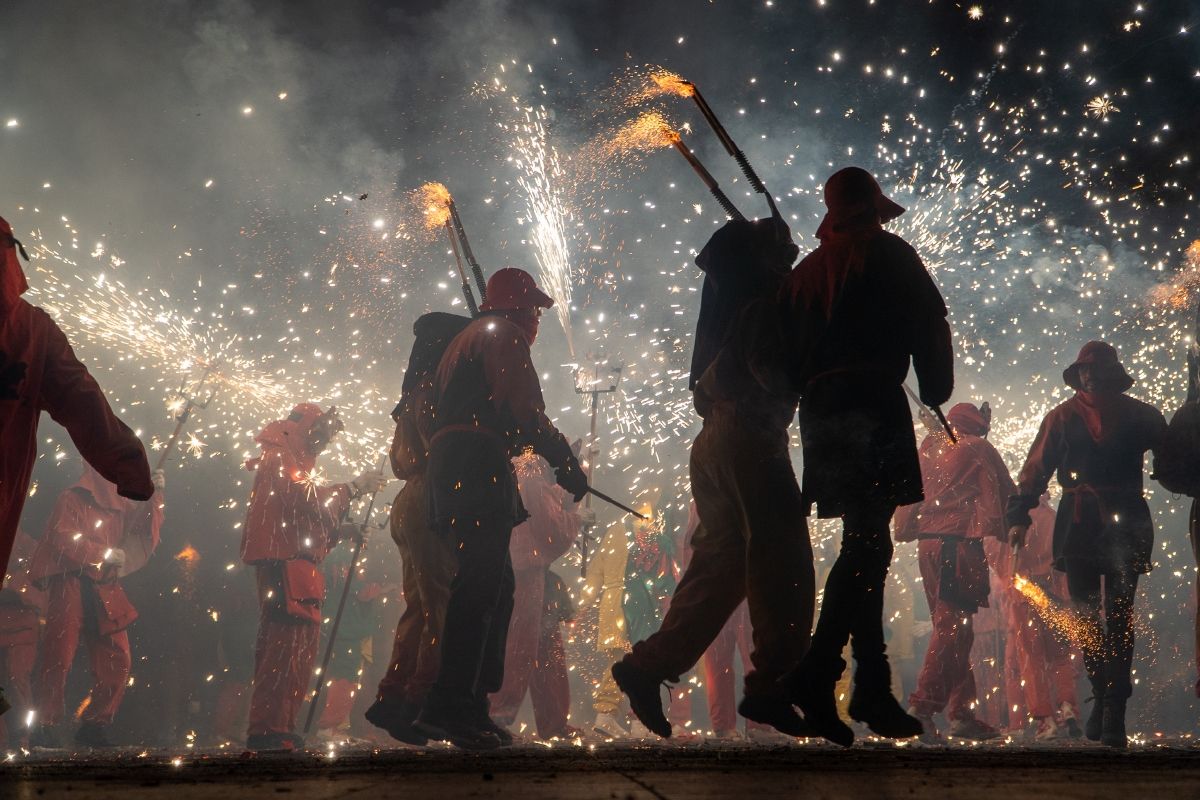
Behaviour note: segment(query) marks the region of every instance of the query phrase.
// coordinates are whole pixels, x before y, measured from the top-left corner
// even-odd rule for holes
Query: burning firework
[[[1091,653],[1098,652],[1102,646],[1102,635],[1096,623],[1071,610],[1058,605],[1052,601],[1043,589],[1035,583],[1018,574],[1014,576],[1013,585],[1028,601],[1039,615],[1054,632],[1081,650]]]
[[[424,216],[426,229],[433,231],[445,226],[451,221],[451,205],[453,201],[452,195],[444,184],[437,182],[429,182],[424,184],[415,192],[416,200]]]

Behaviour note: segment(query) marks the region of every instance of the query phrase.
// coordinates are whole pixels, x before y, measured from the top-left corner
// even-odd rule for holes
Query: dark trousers
[[[843,515],[843,535],[840,552],[826,580],[822,608],[805,663],[812,674],[824,680],[837,680],[845,667],[840,654],[849,640],[857,664],[856,688],[890,692],[890,672],[887,663],[883,629],[884,588],[893,552],[889,523],[895,508],[890,506],[865,506]]]
[[[1128,698],[1132,693],[1131,670],[1135,641],[1133,622],[1133,609],[1139,573],[1129,568],[1115,570],[1099,565],[1068,561],[1066,570],[1069,594],[1076,607],[1099,632],[1099,646],[1083,647],[1084,664],[1094,691],[1109,697]]]
[[[506,642],[514,605],[515,582],[509,551],[512,526],[507,521],[499,524],[482,521],[447,525],[438,532],[456,543],[458,571],[451,585],[442,636],[440,668],[432,691],[440,700],[451,701],[485,700],[487,695],[499,691],[503,683]]]

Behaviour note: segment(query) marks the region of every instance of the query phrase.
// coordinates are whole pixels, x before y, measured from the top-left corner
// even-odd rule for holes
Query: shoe
[[[1100,741],[1103,730],[1104,702],[1104,695],[1102,692],[1094,691],[1094,695],[1091,699],[1093,706],[1088,718],[1085,723],[1084,732],[1087,739],[1093,741]]]
[[[775,747],[780,746],[789,746],[795,743],[795,737],[784,734],[772,728],[756,726],[748,726],[744,736],[746,741],[758,745]]]
[[[851,718],[866,725],[875,734],[888,738],[900,739],[920,736],[925,731],[922,722],[916,717],[906,713],[888,689],[877,693],[860,689],[856,684],[849,706],[848,711]]]
[[[304,739],[296,734],[288,732],[273,732],[262,734],[251,734],[247,736],[246,746],[248,750],[259,752],[291,752],[303,749],[304,745]]]
[[[613,739],[622,739],[629,738],[629,733],[616,719],[611,713],[598,713],[592,727],[595,732],[606,738]]]
[[[465,750],[484,751],[498,749],[501,745],[501,741],[493,731],[480,726],[474,701],[458,702],[450,700],[440,700],[431,695],[414,723],[414,729],[432,739],[442,741],[448,741],[455,746]]]
[[[1082,738],[1083,732],[1078,720],[1078,710],[1076,706],[1070,702],[1064,701],[1061,705],[1059,713],[1059,726],[1060,734],[1069,738],[1075,739]]]
[[[1119,749],[1124,749],[1128,746],[1128,742],[1125,726],[1125,718],[1127,698],[1110,696],[1105,699],[1103,714],[1101,741],[1106,746]]]
[[[478,725],[478,727],[485,731],[491,732],[499,741],[502,746],[506,747],[512,745],[514,741],[514,736],[511,731],[495,722],[488,714],[484,713],[475,718]]]
[[[672,728],[663,711],[660,690],[661,682],[632,664],[625,658],[613,664],[611,673],[618,687],[628,696],[632,712],[648,729],[663,738],[670,738]]]
[[[854,740],[854,732],[839,716],[834,696],[835,684],[845,663],[837,658],[838,670],[824,670],[821,675],[807,660],[803,661],[790,673],[781,679],[789,701],[801,710],[804,720],[814,734],[844,747],[850,747]]]
[[[653,733],[641,721],[635,718],[630,724],[629,735],[630,738],[641,741],[649,741],[653,739]]]
[[[922,732],[918,737],[919,741],[925,744],[942,744],[943,740],[931,714],[920,713],[916,707],[910,706],[907,711],[908,715],[918,720],[922,727]]]
[[[84,722],[75,733],[74,740],[76,745],[93,748],[110,748],[114,746],[107,737],[107,727],[96,723]]]
[[[797,738],[814,736],[814,732],[794,709],[792,705],[782,698],[765,695],[745,695],[738,706],[738,713],[748,720],[770,726],[781,733]]]
[[[1000,737],[1000,731],[983,721],[971,716],[951,721],[949,732],[949,737],[977,741],[984,741]]]
[[[1047,716],[1036,721],[1036,728],[1033,737],[1034,741],[1049,741],[1059,737],[1061,729],[1057,725],[1053,716]]]
[[[414,728],[413,722],[419,710],[409,702],[391,703],[378,698],[364,713],[364,717],[373,725],[385,731],[394,739],[403,743],[416,746],[425,746],[428,742],[428,738]]]

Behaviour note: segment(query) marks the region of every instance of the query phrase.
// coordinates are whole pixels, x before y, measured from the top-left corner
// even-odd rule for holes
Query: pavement
[[[288,754],[253,754],[228,749],[177,753],[132,749],[74,754],[40,751],[12,754],[0,768],[0,799],[70,798],[74,800],[165,798],[176,800],[284,797],[293,800],[345,798],[446,800],[450,798],[602,798],[616,800],[797,797],[814,800],[841,798],[1020,798],[1153,799],[1200,797],[1200,744],[1188,738],[1137,743],[1124,753],[1094,745],[1026,746],[1015,744],[929,746],[866,741],[849,750],[813,743],[767,747],[710,740],[678,746],[658,744],[527,744],[485,754],[462,753],[442,746],[420,749],[376,749],[364,746],[318,749]]]

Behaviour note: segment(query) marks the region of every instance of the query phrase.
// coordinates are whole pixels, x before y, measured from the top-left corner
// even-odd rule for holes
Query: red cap
[[[519,268],[509,267],[496,271],[487,282],[486,291],[486,299],[482,306],[484,311],[514,309],[551,308],[554,304],[554,300],[538,288],[534,279],[530,274]]]

